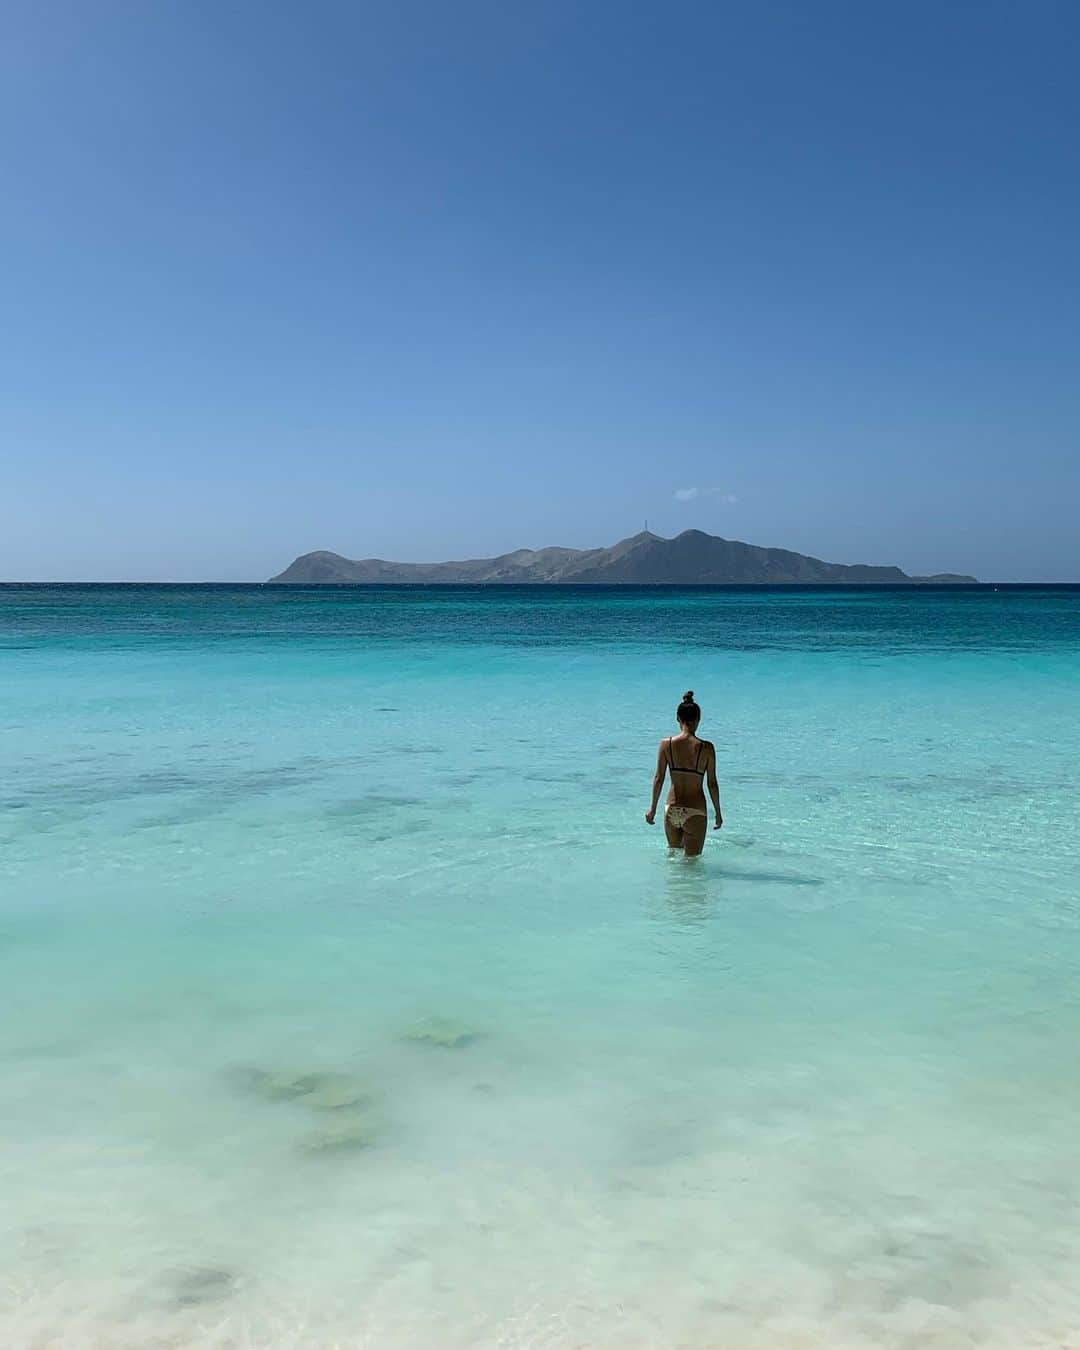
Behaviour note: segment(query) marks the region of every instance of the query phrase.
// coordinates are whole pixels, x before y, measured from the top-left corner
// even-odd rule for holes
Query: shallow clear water
[[[1080,590],[868,591],[453,590],[11,587],[0,589],[0,877],[0,1114],[0,1344],[11,1347],[706,1347],[1080,1346],[1080,819]],[[655,747],[685,687],[695,688],[718,751],[726,824],[697,863],[671,857],[643,820]]]

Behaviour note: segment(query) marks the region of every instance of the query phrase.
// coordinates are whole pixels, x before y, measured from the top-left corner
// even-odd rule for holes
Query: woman
[[[687,857],[701,854],[706,839],[708,818],[704,788],[706,779],[715,814],[714,829],[719,829],[723,824],[716,771],[715,749],[712,743],[696,737],[701,711],[689,689],[678,707],[676,715],[680,730],[678,735],[666,738],[660,742],[652,790],[652,803],[644,818],[650,825],[654,823],[657,806],[666,773],[671,772],[671,787],[664,813],[664,827],[669,847],[682,848]]]

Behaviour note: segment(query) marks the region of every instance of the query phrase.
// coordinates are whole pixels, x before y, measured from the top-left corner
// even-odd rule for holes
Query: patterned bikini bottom
[[[665,816],[676,829],[684,829],[687,821],[696,816],[707,817],[707,813],[704,809],[673,804],[668,804],[665,809]]]

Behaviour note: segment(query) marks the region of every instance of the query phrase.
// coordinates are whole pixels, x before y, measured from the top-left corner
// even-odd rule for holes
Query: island
[[[722,584],[955,585],[976,584],[976,577],[950,573],[912,577],[896,566],[832,563],[781,548],[769,548],[726,539],[691,528],[668,540],[645,530],[607,548],[583,549],[560,548],[522,549],[493,558],[433,563],[392,562],[380,559],[351,560],[331,551],[316,551],[299,556],[268,583],[286,585],[445,584],[717,585]]]

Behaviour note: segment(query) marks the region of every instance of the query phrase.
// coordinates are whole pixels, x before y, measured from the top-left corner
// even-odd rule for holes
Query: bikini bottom
[[[698,816],[707,817],[707,811],[703,809],[674,804],[668,804],[665,809],[665,817],[676,829],[684,829],[689,819]]]

